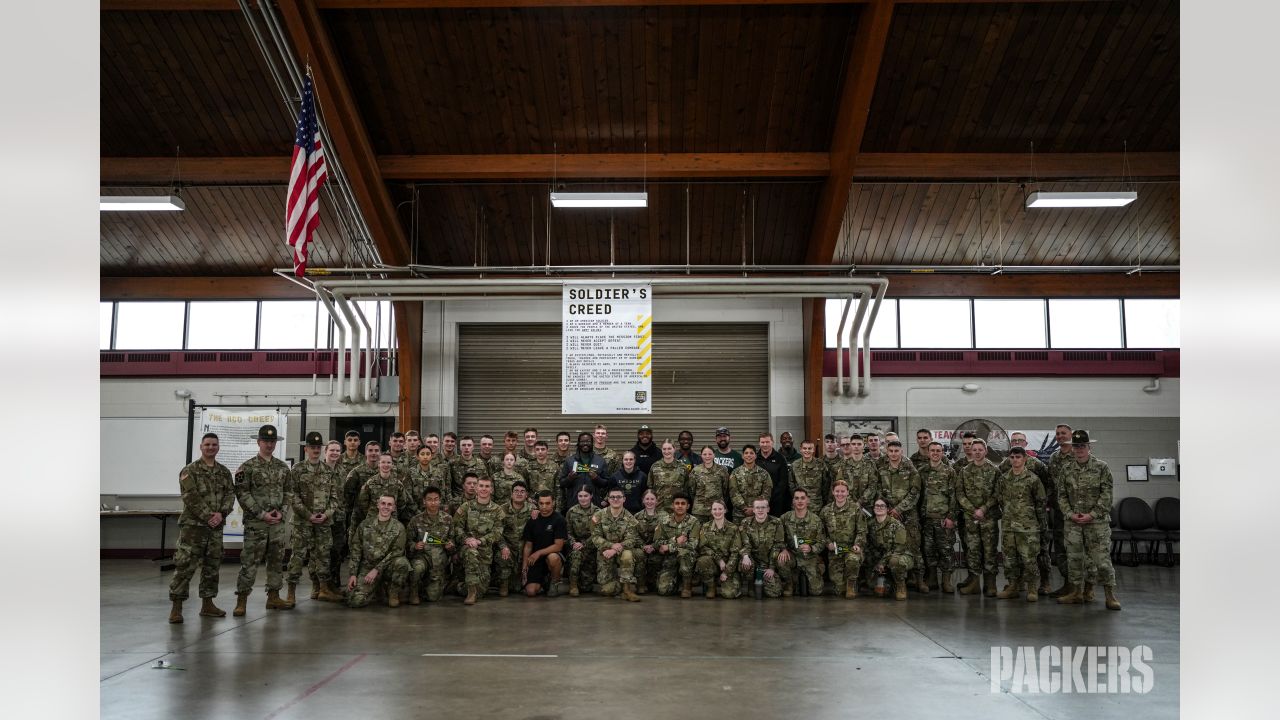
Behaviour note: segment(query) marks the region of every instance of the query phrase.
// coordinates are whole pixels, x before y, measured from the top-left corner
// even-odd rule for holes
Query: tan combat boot
[[[959,591],[960,595],[970,595],[979,593],[981,589],[980,586],[980,579],[979,575],[971,573],[966,581],[960,586]]]
[[[942,574],[941,590],[943,594],[953,594],[955,590],[952,579],[952,573],[944,571]]]
[[[400,604],[400,594],[399,589],[393,588],[388,591],[387,604],[389,608],[397,608]]]
[[[1026,601],[1030,603],[1038,601],[1039,593],[1041,586],[1040,575],[1037,573],[1024,578],[1027,592]]]
[[[319,596],[319,592],[321,585],[321,583],[315,574],[311,574],[310,576],[312,591],[310,597],[311,600],[317,600]]]
[[[580,593],[577,578],[570,578],[569,596],[574,597],[578,597]]]
[[[509,593],[509,579],[508,581],[499,582],[498,595],[500,597],[507,597]]]
[[[635,583],[624,583],[621,595],[624,600],[632,602],[638,602],[642,600],[635,594]]]
[[[792,597],[795,592],[796,577],[793,575],[791,579],[784,584],[782,595],[784,597]]]
[[[1080,590],[1072,585],[1069,593],[1062,595],[1057,598],[1057,603],[1062,604],[1079,604],[1083,602],[1083,599]]]
[[[1076,589],[1073,583],[1068,579],[1064,579],[1063,585],[1059,588],[1049,593],[1049,596],[1055,598],[1075,593]]]
[[[996,587],[996,573],[983,573],[983,593],[985,597],[995,598],[997,594]]]
[[[917,575],[916,590],[922,594],[929,594],[931,590],[929,583],[925,578],[925,573],[918,573]]]
[[[247,598],[250,592],[245,592],[241,593],[237,593],[237,604],[233,611],[233,617],[242,617],[246,615]]]
[[[287,595],[284,601],[287,604],[292,605],[296,605],[296,591],[297,583],[289,583],[287,586]]]
[[[905,601],[907,598],[907,584],[904,579],[900,581],[895,581],[894,599],[900,601]]]
[[[182,614],[182,610],[183,600],[172,600],[171,611],[168,618],[168,622],[171,624],[180,624],[184,622]]]
[[[420,596],[416,585],[410,589],[408,601],[410,605],[415,605],[415,606],[420,604]]]
[[[706,588],[705,597],[708,599],[714,599],[716,596],[716,580],[712,579],[706,583]]]
[[[1019,597],[1020,593],[1020,581],[1015,578],[1009,578],[1005,587],[995,596],[999,599],[1011,599]]]
[[[317,596],[318,600],[330,602],[343,602],[344,598],[340,593],[336,592],[331,583],[326,581],[322,584]]]
[[[1090,582],[1086,582],[1083,587],[1083,591],[1081,595],[1083,603],[1093,602],[1095,598],[1094,593],[1094,584]]]
[[[218,618],[225,617],[226,613],[215,605],[212,598],[206,598],[208,597],[202,599],[202,606],[199,615],[206,617],[216,617]]]
[[[476,604],[477,598],[477,589],[475,585],[467,585],[467,594],[464,600],[464,605],[472,605]]]
[[[293,606],[289,604],[286,600],[280,598],[278,590],[268,590],[265,608],[269,610],[285,610],[292,609]]]
[[[681,598],[691,598],[692,594],[692,577],[684,577],[682,588],[680,595]]]
[[[1121,611],[1121,605],[1115,595],[1115,585],[1104,585],[1105,605],[1108,610]]]
[[[853,599],[857,597],[857,582],[856,578],[846,578],[844,585],[844,599]]]

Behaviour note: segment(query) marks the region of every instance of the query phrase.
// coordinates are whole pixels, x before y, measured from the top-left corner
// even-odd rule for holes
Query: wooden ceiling
[[[964,265],[979,263],[1081,265],[1177,264],[1178,260],[1178,6],[1167,1],[1089,2],[712,2],[365,0],[279,0],[290,40],[317,69],[317,96],[343,165],[355,168],[361,205],[383,196],[390,210],[364,207],[365,216],[388,218],[378,239],[416,263],[518,265],[547,262],[547,192],[553,172],[566,187],[630,189],[647,175],[650,208],[614,212],[553,210],[549,227],[551,264],[675,264],[692,263],[738,264],[746,237],[748,262]],[[280,228],[293,122],[236,2],[219,0],[104,0],[101,21],[101,142],[104,194],[172,184],[181,174],[188,211],[172,215],[103,214],[101,235],[103,276],[261,275],[289,263]],[[1141,199],[1125,210],[1025,211],[1015,180],[1030,180],[1033,141],[1039,189],[1095,189],[1133,177]],[[314,266],[344,264],[348,241],[324,201]]]

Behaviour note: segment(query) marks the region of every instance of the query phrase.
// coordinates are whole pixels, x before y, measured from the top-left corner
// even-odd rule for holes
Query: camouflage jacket
[[[1093,515],[1095,522],[1109,523],[1114,481],[1112,474],[1107,464],[1091,455],[1086,463],[1082,464],[1072,459],[1060,472],[1058,489],[1059,503],[1063,513],[1067,515],[1075,513],[1088,513]]]
[[[1048,469],[1048,479],[1045,484],[1049,499],[1056,507],[1060,507],[1060,492],[1062,471],[1070,464],[1075,462],[1069,448],[1067,453],[1056,452],[1051,456],[1046,464]]]
[[[344,510],[349,518],[356,514],[358,507],[362,514],[365,508],[359,506],[358,499],[360,491],[369,478],[378,474],[377,468],[365,464],[361,464],[350,471],[345,478],[342,491],[344,504]]]
[[[591,505],[585,507],[576,504],[566,512],[565,516],[569,539],[565,549],[571,549],[574,542],[578,542],[589,548],[591,544],[591,538],[593,527],[591,519],[597,508]]]
[[[803,519],[797,517],[794,510],[784,513],[780,519],[784,529],[784,539],[788,548],[797,554],[801,545],[807,544],[813,547],[812,554],[820,553],[825,546],[827,540],[823,521],[819,513],[814,511],[810,508]]]
[[[878,467],[878,488],[877,493],[890,507],[904,514],[916,512],[921,490],[921,479],[914,465],[904,459],[895,470],[887,460]]]
[[[689,493],[689,475],[683,463],[673,461],[669,463],[659,460],[652,465],[648,475],[648,486],[657,496],[659,509],[668,512],[672,509],[672,498],[678,492]]]
[[[782,523],[777,517],[770,516],[762,523],[757,522],[754,516],[749,516],[742,521],[739,526],[745,541],[745,554],[750,554],[756,566],[761,569],[774,569],[773,563],[777,553],[785,547],[784,530]]]
[[[483,478],[490,477],[487,466],[481,459],[474,455],[469,460],[465,460],[460,456],[456,457],[450,466],[452,482],[455,488],[462,488],[465,475],[469,472],[475,473],[478,477]]]
[[[866,547],[867,519],[863,511],[851,498],[841,507],[837,507],[834,502],[824,507],[820,514],[823,522],[825,534],[830,542],[834,542],[846,550],[854,545]]]
[[[477,538],[482,544],[505,546],[505,540],[503,535],[506,513],[505,508],[491,499],[489,503],[482,505],[475,499],[463,503],[454,515],[455,544],[460,547],[467,538]]]
[[[406,553],[409,558],[414,558],[425,553],[430,546],[436,546],[442,548],[447,544],[454,541],[453,519],[441,509],[433,519],[424,511],[413,517],[407,525],[407,542]],[[416,550],[416,543],[425,541],[427,545],[423,550]]]
[[[606,464],[606,470],[605,477],[611,477],[621,466],[621,455],[614,450],[607,448],[595,448],[594,445],[592,451],[603,459]]]
[[[406,489],[403,477],[393,470],[385,479],[378,473],[374,473],[364,484],[361,488],[357,500],[357,507],[369,515],[377,514],[377,503],[379,498],[384,495],[389,495],[395,499],[398,514],[406,509]],[[416,510],[410,505],[410,515],[415,514]]]
[[[696,555],[701,524],[700,520],[687,513],[682,521],[677,521],[674,514],[663,516],[658,524],[654,534],[653,544],[655,548],[665,544],[669,546],[669,553],[675,553],[680,547]],[[682,535],[686,537],[686,543],[682,546],[677,544],[677,539]]]
[[[910,552],[907,532],[905,526],[893,517],[887,516],[883,522],[879,522],[874,518],[868,521],[868,543],[871,550],[877,557],[881,558],[895,554],[905,554]]]
[[[637,533],[642,545],[649,545],[653,544],[657,527],[665,515],[665,513],[657,512],[653,515],[647,515],[643,509],[633,514],[637,521]]]
[[[708,516],[711,512],[711,504],[716,500],[727,501],[729,482],[728,472],[720,465],[713,464],[710,470],[701,464],[691,469],[689,481],[689,489],[692,501],[691,513]]]
[[[344,483],[350,472],[356,468],[366,464],[366,460],[363,453],[358,453],[354,458],[347,456],[344,449],[338,460],[336,470],[340,482]]]
[[[928,462],[918,470],[922,480],[922,499],[920,505],[924,517],[932,519],[947,519],[956,520],[959,516],[959,507],[956,497],[956,483],[957,477],[955,472],[944,460],[935,468]]]
[[[772,485],[772,480],[767,471],[758,465],[750,468],[744,465],[731,472],[729,485],[734,512],[743,517],[750,515],[751,505],[755,499],[762,498],[767,500],[771,497]]]
[[[547,463],[529,462],[526,468],[527,479],[529,484],[530,498],[534,498],[537,492],[546,489],[558,496],[559,492],[556,480],[556,476],[559,469],[557,464],[549,460]]]
[[[617,517],[613,516],[610,508],[605,508],[595,512],[591,519],[592,527],[591,543],[598,551],[602,551],[615,543],[621,543],[625,548],[638,549],[641,545],[637,530],[637,521],[631,513],[621,510]]]
[[[848,485],[850,492],[850,500],[857,503],[863,507],[870,508],[879,489],[879,481],[878,468],[873,460],[864,455],[861,460],[843,459],[836,467],[832,481],[842,480]]]
[[[1039,476],[1024,469],[1021,474],[1015,474],[1012,470],[1001,475],[997,482],[996,496],[1002,511],[1002,527],[1005,532],[1021,532],[1036,531],[1047,525],[1045,509],[1045,492]]]
[[[504,469],[503,459],[501,455],[492,452],[487,458],[478,452],[473,457],[478,458],[483,462],[490,478],[496,474]]]
[[[444,466],[431,464],[425,469],[419,464],[415,464],[408,472],[406,487],[406,500],[412,502],[415,509],[421,508],[423,495],[427,487],[435,487],[441,490],[441,497],[442,507],[450,505],[453,496],[450,479]]]
[[[225,522],[225,517],[232,512],[235,500],[235,493],[230,471],[223,465],[215,461],[212,466],[206,465],[202,459],[198,459],[179,471],[179,483],[183,506],[182,513],[179,519],[179,525],[208,527],[208,522],[211,515],[216,512],[222,513]]]
[[[265,460],[258,454],[240,466],[235,475],[235,495],[243,510],[246,524],[263,522],[258,518],[261,514],[274,510],[279,510],[287,515],[291,505],[292,488],[289,481],[289,468],[285,463],[274,457]]]
[[[723,528],[715,528],[714,520],[701,525],[698,538],[699,556],[708,557],[718,561],[724,561],[732,571],[739,559],[746,551],[744,538],[738,525],[725,521]]]
[[[974,511],[981,507],[987,520],[995,520],[998,516],[998,503],[995,493],[996,485],[999,473],[997,467],[988,460],[984,460],[981,464],[968,463],[958,472],[956,498],[966,519],[972,518]]]
[[[789,489],[792,494],[797,488],[802,488],[806,491],[811,502],[819,506],[829,502],[830,494],[829,487],[830,483],[826,463],[816,458],[808,461],[801,458],[791,462],[789,469]]]
[[[519,552],[523,546],[523,532],[526,524],[530,519],[535,506],[530,502],[526,501],[523,507],[518,509],[514,507],[512,503],[508,501],[504,506],[505,515],[503,529],[504,540],[509,548],[514,552]]]
[[[494,489],[493,494],[494,501],[504,505],[509,503],[514,482],[518,480],[524,481],[527,486],[524,476],[514,470],[509,474],[503,469],[492,476]]]
[[[407,537],[404,526],[393,516],[385,522],[380,522],[375,514],[363,521],[352,533],[350,545],[350,557],[352,573],[358,577],[363,575],[375,568],[384,573],[395,558],[404,556]]]
[[[293,490],[293,506],[294,522],[298,524],[311,524],[308,517],[317,512],[323,512],[327,517],[322,525],[328,526],[332,525],[334,515],[341,510],[342,504],[336,471],[322,462],[312,463],[304,461],[291,468],[289,481]]]
[[[930,459],[927,452],[918,450],[909,456],[909,460],[914,464],[918,471],[922,469],[930,464]]]

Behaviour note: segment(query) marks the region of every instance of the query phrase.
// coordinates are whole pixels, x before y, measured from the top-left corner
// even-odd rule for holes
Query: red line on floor
[[[296,704],[305,699],[333,680],[341,674],[363,660],[368,654],[362,653],[348,662],[338,669],[307,689],[299,695],[266,716],[264,720],[271,720],[284,712]]]

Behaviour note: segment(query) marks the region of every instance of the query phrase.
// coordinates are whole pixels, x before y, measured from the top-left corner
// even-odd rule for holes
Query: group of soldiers
[[[655,445],[650,427],[641,426],[635,446],[621,454],[607,446],[607,428],[577,434],[558,433],[554,450],[532,429],[506,433],[499,453],[493,438],[394,432],[386,449],[349,431],[342,442],[307,433],[303,458],[291,468],[275,456],[277,430],[265,424],[256,436],[260,452],[232,473],[217,461],[220,440],[211,432],[201,439],[201,456],[178,474],[183,504],[170,598],[170,623],[180,623],[191,580],[199,567],[202,617],[226,616],[215,604],[224,525],[237,500],[244,514],[244,538],[233,615],[243,616],[261,563],[267,566],[267,609],[292,610],[304,567],[311,580],[312,598],[360,607],[383,597],[389,607],[439,601],[451,591],[471,605],[490,592],[577,596],[586,591],[636,601],[647,592],[691,598],[696,583],[706,597],[822,595],[828,586],[849,600],[869,591],[905,600],[909,591],[954,593],[953,563],[959,539],[968,573],[958,592],[1034,602],[1046,592],[1065,605],[1090,602],[1095,584],[1103,585],[1107,609],[1120,610],[1109,553],[1112,476],[1106,464],[1092,455],[1088,433],[1063,424],[1054,431],[1060,448],[1045,462],[1026,451],[1026,435],[1012,433],[1007,459],[995,465],[982,438],[963,437],[964,456],[951,463],[928,429],[916,432],[917,451],[908,457],[895,433],[824,437],[822,455],[808,439],[796,449],[790,432],[775,449],[771,433],[734,451],[728,427],[716,428],[715,442],[694,453],[692,432]],[[1006,586],[997,593],[998,541],[1002,541]],[[1063,573],[1064,586],[1050,593],[1050,567]]]

